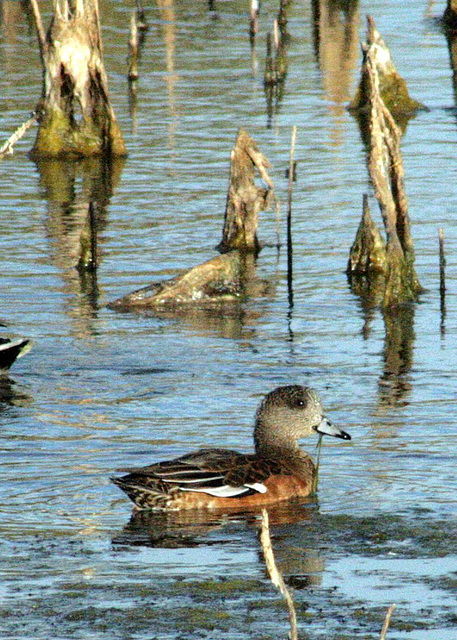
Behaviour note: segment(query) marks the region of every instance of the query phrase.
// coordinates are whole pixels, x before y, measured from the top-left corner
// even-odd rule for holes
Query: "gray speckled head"
[[[254,435],[256,445],[256,449],[266,446],[296,447],[296,441],[311,434],[323,419],[323,409],[319,396],[312,388],[295,385],[289,386],[279,387],[267,394],[260,404],[256,414],[256,423]]]
[[[274,447],[284,449],[298,449],[297,440],[304,438],[316,432],[323,433],[350,440],[350,436],[333,425],[324,415],[322,404],[317,392],[311,388],[298,385],[290,385],[277,388],[266,395],[260,404],[256,414],[254,437],[257,452]]]

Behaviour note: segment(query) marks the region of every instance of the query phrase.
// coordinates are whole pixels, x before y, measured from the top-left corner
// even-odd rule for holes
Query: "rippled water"
[[[266,34],[277,12],[277,3],[263,2],[255,51],[249,45],[247,3],[229,0],[213,4],[167,0],[146,6],[149,27],[142,54],[136,102],[129,97],[126,73],[128,6],[118,1],[101,4],[105,59],[112,101],[130,156],[114,168],[108,185],[97,163],[53,163],[38,167],[26,157],[36,133],[30,131],[0,167],[1,318],[8,326],[3,332],[33,338],[34,346],[1,383],[0,425],[3,472],[0,527],[4,577],[0,590],[8,638],[119,638],[280,637],[286,634],[286,612],[265,574],[257,538],[258,518],[240,516],[214,521],[133,522],[125,531],[131,507],[108,479],[116,467],[146,464],[208,443],[249,450],[253,414],[262,394],[280,384],[300,381],[319,389],[329,416],[353,435],[352,443],[325,443],[317,502],[271,517],[277,560],[295,591],[299,623],[311,639],[379,634],[387,605],[397,601],[390,638],[457,639],[455,604],[456,531],[455,527],[456,409],[456,247],[454,167],[457,123],[448,44],[436,18],[444,12],[445,2],[360,2],[346,33],[346,47],[326,46],[326,37],[338,44],[342,31],[322,32],[318,51],[311,2],[296,0],[290,13],[289,69],[281,102],[273,115],[268,113],[262,81]],[[419,303],[395,322],[405,330],[400,344],[377,310],[368,315],[348,286],[344,270],[361,213],[362,195],[368,188],[363,147],[356,122],[346,110],[360,73],[359,43],[370,11],[414,97],[430,107],[409,122],[402,146],[418,274],[425,291]],[[203,314],[141,316],[108,310],[105,304],[139,287],[173,275],[214,255],[221,235],[231,149],[239,126],[245,127],[272,163],[271,173],[285,215],[288,157],[292,125],[297,125],[298,180],[294,185],[294,307],[288,306],[285,250],[277,251],[275,212],[261,213],[259,236],[266,245],[259,257],[256,275],[269,284],[228,317]],[[0,140],[5,140],[33,109],[42,89],[36,38],[20,2],[5,0],[0,4]],[[75,269],[75,246],[89,193],[101,202],[100,260],[96,281],[82,281]],[[447,256],[446,315],[439,310],[438,227],[444,228]],[[345,19],[344,2],[335,5],[334,24]]]

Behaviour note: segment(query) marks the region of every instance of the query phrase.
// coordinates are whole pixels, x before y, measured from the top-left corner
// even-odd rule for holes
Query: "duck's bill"
[[[324,435],[328,435],[346,440],[351,440],[351,436],[346,432],[336,426],[326,418],[324,417],[319,425],[314,429],[319,433]]]

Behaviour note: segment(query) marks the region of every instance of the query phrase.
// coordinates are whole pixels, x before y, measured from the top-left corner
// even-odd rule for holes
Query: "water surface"
[[[0,588],[6,638],[118,638],[285,637],[288,618],[280,597],[267,578],[258,543],[259,515],[130,522],[130,505],[108,479],[117,467],[140,465],[208,444],[250,450],[253,413],[262,395],[279,384],[301,382],[319,390],[329,416],[354,436],[351,443],[327,442],[323,454],[317,501],[270,513],[277,562],[294,589],[301,635],[311,638],[378,637],[387,606],[396,601],[389,638],[457,639],[455,608],[456,581],[455,476],[457,444],[455,254],[457,234],[453,219],[457,204],[453,175],[457,131],[452,71],[447,40],[436,20],[446,3],[361,1],[345,14],[337,2],[331,29],[316,31],[312,3],[296,0],[289,13],[289,68],[281,103],[268,109],[262,82],[266,33],[278,11],[275,3],[263,3],[255,51],[249,44],[247,5],[236,0],[215,3],[157,2],[145,7],[150,27],[143,47],[136,101],[129,96],[126,72],[128,6],[118,1],[101,4],[105,59],[112,102],[130,154],[109,173],[98,163],[49,163],[38,166],[27,158],[35,134],[32,129],[0,167],[1,319],[8,324],[3,333],[32,337],[34,350],[16,363],[1,385],[0,419],[3,480],[0,499],[3,578]],[[419,303],[397,318],[387,336],[384,319],[376,309],[367,313],[348,286],[344,271],[361,213],[362,193],[370,192],[358,124],[345,109],[358,81],[365,13],[371,12],[413,97],[430,107],[408,122],[402,148],[419,279],[425,290]],[[286,175],[292,125],[297,125],[297,181],[294,185],[294,306],[288,304],[285,249],[277,250],[275,212],[261,213],[259,236],[265,246],[258,259],[257,276],[269,285],[228,315],[137,315],[110,311],[105,304],[139,287],[173,275],[213,256],[221,235],[231,148],[242,124],[269,158],[284,221],[287,185]],[[0,48],[0,137],[2,141],[29,116],[41,92],[40,64],[34,32],[20,2],[2,0]],[[98,199],[101,259],[96,278],[80,278],[75,268],[76,244],[89,197]],[[446,314],[439,308],[438,227],[444,228],[447,256]],[[375,201],[371,199],[372,214],[380,222]]]

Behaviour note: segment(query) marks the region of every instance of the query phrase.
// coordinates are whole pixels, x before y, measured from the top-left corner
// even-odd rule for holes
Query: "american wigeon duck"
[[[349,440],[351,436],[335,426],[325,417],[319,396],[312,388],[296,385],[277,387],[263,399],[256,413],[254,432],[255,454],[245,454],[218,448],[201,449],[178,458],[135,469],[125,469],[129,475],[112,479],[129,497],[139,509],[156,509],[160,510],[249,508],[308,495],[313,492],[316,473],[316,467],[310,456],[300,448],[297,441],[315,432]]]

